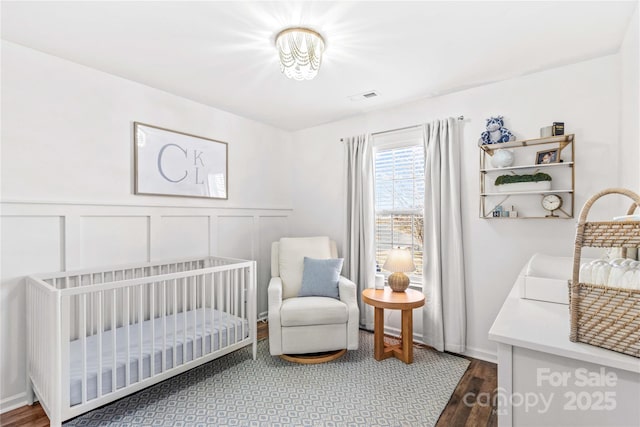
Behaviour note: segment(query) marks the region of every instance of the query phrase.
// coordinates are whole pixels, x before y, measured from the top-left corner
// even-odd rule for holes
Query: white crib
[[[256,265],[254,261],[212,257],[202,258],[29,276],[27,280],[28,380],[31,404],[36,396],[49,417],[52,426],[59,426],[62,422],[248,345],[253,344],[253,358],[256,358]]]

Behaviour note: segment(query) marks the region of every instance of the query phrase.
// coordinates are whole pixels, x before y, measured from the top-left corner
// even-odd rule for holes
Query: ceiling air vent
[[[355,95],[348,97],[353,101],[360,101],[362,100],[375,98],[380,96],[380,95],[377,91],[373,90]]]

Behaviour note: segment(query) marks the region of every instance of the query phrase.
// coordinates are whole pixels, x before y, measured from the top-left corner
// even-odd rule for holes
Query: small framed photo
[[[559,149],[554,149],[550,150],[538,151],[536,154],[536,158],[535,165],[542,164],[558,163],[560,159],[560,154]]]

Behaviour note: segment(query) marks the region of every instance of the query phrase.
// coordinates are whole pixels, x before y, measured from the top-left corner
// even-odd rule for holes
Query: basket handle
[[[578,223],[580,225],[585,224],[587,216],[590,209],[596,200],[606,195],[611,194],[619,194],[624,195],[632,199],[634,203],[630,207],[627,214],[630,215],[634,212],[637,206],[640,206],[640,196],[634,192],[630,190],[622,188],[611,188],[600,191],[587,200],[582,209],[580,215]]]

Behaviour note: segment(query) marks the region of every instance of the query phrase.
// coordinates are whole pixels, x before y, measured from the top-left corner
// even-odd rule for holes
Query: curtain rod
[[[413,125],[411,126],[410,126],[399,128],[373,133],[370,135],[374,136],[388,133],[411,129],[416,128],[421,126],[423,125]],[[464,120],[464,116],[462,115],[457,117],[457,120]],[[342,139],[341,137],[340,142],[344,141],[343,137]]]

